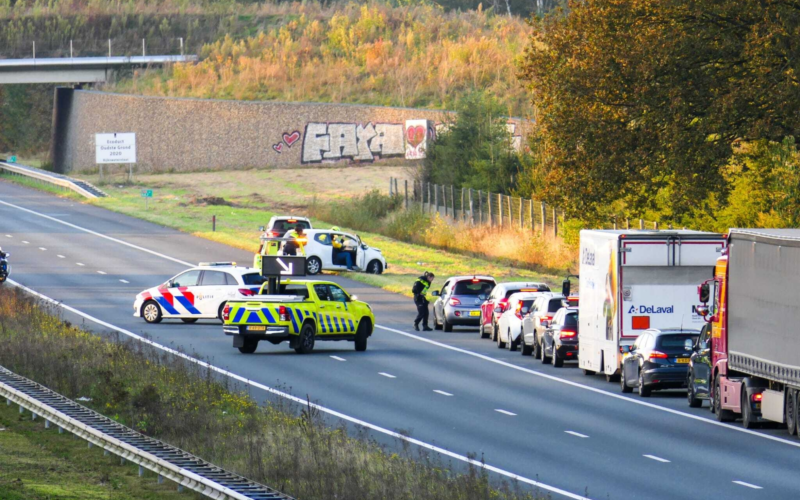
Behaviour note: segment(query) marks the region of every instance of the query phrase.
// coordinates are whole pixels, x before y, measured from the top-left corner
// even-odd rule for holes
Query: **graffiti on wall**
[[[372,161],[377,157],[383,158],[402,155],[405,151],[403,124],[379,123],[375,124],[369,123],[365,125],[352,123],[319,123],[313,122],[307,124],[303,138],[302,163],[310,163],[348,159],[363,161]]]
[[[273,150],[280,154],[283,152],[284,147],[291,148],[296,142],[300,140],[301,134],[298,130],[290,133],[283,133],[282,137],[282,141],[272,145]]]
[[[406,142],[405,157],[407,159],[413,160],[425,158],[425,152],[428,145],[428,140],[432,141],[435,137],[436,131],[435,125],[432,121],[426,120],[406,120],[406,133],[405,138]]]

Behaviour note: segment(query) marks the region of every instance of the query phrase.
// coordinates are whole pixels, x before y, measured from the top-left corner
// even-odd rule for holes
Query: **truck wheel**
[[[632,387],[627,386],[627,380],[626,382],[624,367],[621,371],[620,378],[620,384],[621,392],[624,393],[632,393]]]
[[[383,270],[383,267],[380,261],[376,260],[371,260],[367,267],[367,273],[374,274],[378,274],[376,275],[382,274]]]
[[[583,374],[586,376],[592,376],[596,374],[596,372],[592,370],[586,369],[582,369]]]
[[[714,412],[716,417],[716,420],[720,422],[729,422],[735,420],[735,414],[730,410],[723,410],[721,406],[720,377],[721,376],[716,375],[715,379],[713,403]]]
[[[309,353],[313,350],[315,342],[315,326],[311,323],[306,323],[302,326],[295,350],[299,354],[305,354]]]
[[[362,320],[359,325],[355,340],[355,350],[358,352],[362,352],[367,350],[369,323],[366,321]]]
[[[643,373],[640,371],[638,383],[638,393],[640,397],[650,397],[651,393],[651,388],[644,385]]]
[[[693,374],[690,372],[688,376],[687,389],[687,400],[689,407],[694,408],[698,408],[702,406],[702,400],[696,397],[694,387],[693,378]]]
[[[443,319],[443,330],[446,332],[452,332],[453,328],[453,325],[447,321],[447,317],[445,316]]]
[[[322,265],[321,261],[318,257],[312,256],[307,259],[306,264],[306,268],[307,274],[312,275],[319,274],[322,270]]]
[[[606,374],[605,377],[607,382],[612,383],[619,381],[619,375],[615,374]]]
[[[751,404],[748,400],[746,387],[742,384],[741,398],[742,420],[742,424],[745,429],[751,429],[757,425],[753,420]]]
[[[796,434],[798,425],[797,413],[798,411],[798,392],[792,389],[788,389],[787,394],[785,412],[785,421],[787,425],[787,430],[790,435]]]
[[[161,322],[162,318],[162,312],[158,304],[154,301],[150,300],[145,303],[142,307],[141,311],[141,315],[147,323],[155,324]]]
[[[186,323],[187,324],[193,324],[197,322],[199,320],[196,318],[181,318],[182,322]]]
[[[258,344],[259,340],[245,337],[244,340],[244,344],[242,347],[238,347],[239,351],[244,354],[250,354],[254,353],[257,349]]]

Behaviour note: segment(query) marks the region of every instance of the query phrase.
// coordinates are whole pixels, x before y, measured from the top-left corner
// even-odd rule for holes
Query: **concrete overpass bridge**
[[[81,57],[36,58],[16,59],[0,59],[0,84],[62,83],[67,84],[89,84],[106,82],[113,79],[113,75],[120,70],[198,61],[196,55],[144,55],[142,56]]]

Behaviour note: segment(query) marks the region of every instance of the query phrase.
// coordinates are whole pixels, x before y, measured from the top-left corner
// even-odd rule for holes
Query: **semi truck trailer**
[[[790,434],[798,434],[798,392],[800,388],[800,229],[730,229],[726,253],[718,258],[713,278],[701,284],[698,291],[702,305],[696,308],[710,324],[710,337],[708,345],[699,346],[709,351],[708,368],[703,375],[695,375],[690,382],[708,388],[714,413],[718,421],[730,421],[740,417],[745,427],[764,421],[784,423]]]
[[[584,230],[580,232],[579,311],[579,366],[587,374],[604,373],[608,381],[618,380],[622,360],[639,334],[650,328],[684,328],[698,331],[704,324],[703,318],[697,312],[695,298],[698,284],[713,276],[715,263],[725,245],[725,236],[716,233],[682,230],[648,231],[637,230]]]

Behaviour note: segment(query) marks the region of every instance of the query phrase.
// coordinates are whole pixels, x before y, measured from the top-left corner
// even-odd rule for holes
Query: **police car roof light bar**
[[[204,267],[225,266],[236,266],[236,262],[200,262],[197,266]]]

